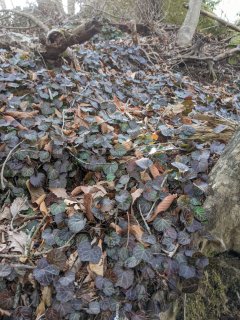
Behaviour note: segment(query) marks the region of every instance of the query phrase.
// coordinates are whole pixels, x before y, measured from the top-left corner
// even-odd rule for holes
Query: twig
[[[21,292],[22,285],[21,284],[20,280],[18,280],[17,286],[14,298],[13,309],[17,308],[17,307],[19,303]],[[12,264],[11,266],[13,266]]]
[[[0,258],[8,258],[9,259],[14,258],[18,258],[18,259],[22,257],[24,257],[24,255],[14,254],[6,254],[2,253],[4,254],[0,254]]]
[[[130,234],[130,217],[129,212],[127,212],[128,224],[127,236],[127,240],[126,247],[128,247]]]
[[[20,142],[11,150],[10,151],[5,160],[3,163],[1,171],[1,188],[4,190],[6,186],[5,187],[4,180],[4,170],[7,162],[10,158],[12,154],[18,147],[18,146],[22,144],[25,140],[24,140]]]
[[[183,309],[183,314],[184,312],[183,316],[183,320],[187,320],[186,315],[186,306],[187,296],[185,292],[184,296]]]
[[[152,213],[153,209],[154,209],[157,202],[157,199],[153,204],[148,213],[146,217],[146,219],[147,221],[150,217]]]
[[[47,216],[44,216],[42,220],[38,225],[36,229],[33,233],[34,234],[30,235],[30,238],[25,250],[27,258],[28,257],[30,256],[31,245],[35,237],[41,228],[44,224],[47,218]]]
[[[139,203],[139,211],[143,221],[147,230],[149,234],[152,234],[150,228],[147,223],[144,217],[141,209],[141,205]]]
[[[71,245],[71,241],[74,239],[75,235],[76,234],[72,235],[68,241],[63,246],[56,248],[59,250],[69,247]],[[48,253],[52,251],[54,249],[49,249],[49,250],[42,252],[37,252],[33,254],[34,257],[43,255]]]

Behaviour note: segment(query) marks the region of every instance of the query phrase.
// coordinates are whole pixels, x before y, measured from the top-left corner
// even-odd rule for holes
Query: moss
[[[221,279],[220,275],[214,270],[210,268],[206,273],[205,278],[200,289],[196,294],[187,296],[186,311],[187,317],[192,320],[207,319],[215,320],[219,319],[220,315],[225,311],[225,305],[227,300],[225,292],[226,288]]]
[[[196,293],[187,295],[185,306],[186,318],[193,320],[206,319],[211,320],[240,319],[240,302],[238,298],[238,292],[240,285],[240,270],[239,268],[240,262],[239,258],[235,258],[227,256],[222,256],[210,259],[210,264],[199,289]]]

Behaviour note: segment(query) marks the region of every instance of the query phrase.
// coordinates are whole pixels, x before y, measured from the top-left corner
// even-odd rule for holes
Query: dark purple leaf
[[[190,243],[191,241],[190,237],[188,233],[184,231],[182,231],[178,233],[178,243],[182,245],[186,245]]]
[[[39,172],[40,173],[37,173],[31,176],[30,178],[30,182],[33,187],[42,187],[45,182],[46,177],[45,176],[43,173]]]
[[[86,262],[84,261],[90,262],[95,264],[99,263],[100,260],[102,255],[102,251],[100,247],[97,246],[93,246],[93,248],[88,240],[85,240],[81,242],[78,247],[78,254],[81,261]]]
[[[180,276],[186,279],[194,278],[196,276],[196,272],[195,268],[184,263],[183,263],[179,265],[179,276]]]
[[[134,279],[134,272],[131,270],[118,269],[116,273],[115,271],[117,277],[117,281],[116,286],[123,287],[121,288],[127,289],[131,286],[132,286]]]
[[[84,217],[82,213],[77,213],[70,217],[68,221],[68,226],[71,232],[76,233],[80,232],[81,231],[85,228],[86,222],[87,221]]]
[[[13,270],[11,266],[6,264],[0,264],[0,277],[4,278],[5,277],[9,276],[11,274],[12,270]]]
[[[44,258],[42,258],[42,259],[38,261],[37,267],[38,268],[34,269],[33,274],[35,278],[41,285],[46,286],[52,283],[59,274],[59,270],[56,266],[48,264],[47,260]]]
[[[100,313],[100,306],[99,302],[95,301],[89,303],[89,308],[86,310],[88,314],[92,314],[96,315]]]
[[[133,254],[136,259],[141,261],[142,260],[147,262],[151,260],[152,256],[151,252],[150,250],[145,248],[143,245],[139,244],[138,244],[134,247],[133,252]]]

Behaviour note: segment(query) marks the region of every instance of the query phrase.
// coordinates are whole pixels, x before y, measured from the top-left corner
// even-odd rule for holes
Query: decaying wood
[[[74,29],[69,31],[62,29],[54,29],[48,32],[45,47],[46,51],[42,55],[47,59],[55,59],[65,51],[69,47],[75,44],[80,44],[85,42],[92,38],[96,34],[100,32],[102,26],[100,22],[96,20],[92,20],[82,24]]]
[[[240,32],[240,27],[236,26],[236,25],[229,22],[219,17],[214,14],[202,9],[200,10],[200,14],[201,14],[207,17],[217,21],[221,24],[235,31]],[[188,8],[188,5],[184,5],[185,8]]]

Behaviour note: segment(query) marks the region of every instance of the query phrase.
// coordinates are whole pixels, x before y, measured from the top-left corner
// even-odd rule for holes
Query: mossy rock
[[[239,257],[225,254],[218,257],[211,258],[209,266],[205,274],[205,278],[202,282],[199,289],[196,293],[186,295],[185,308],[186,319],[193,320],[205,319],[212,320],[240,320],[240,301],[239,297],[240,279],[240,261]],[[182,320],[181,316],[177,319]]]

